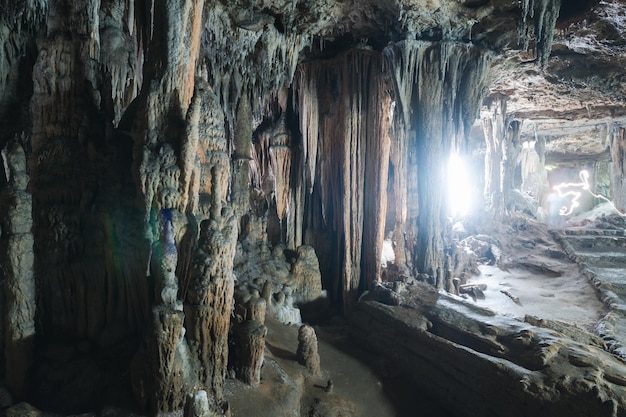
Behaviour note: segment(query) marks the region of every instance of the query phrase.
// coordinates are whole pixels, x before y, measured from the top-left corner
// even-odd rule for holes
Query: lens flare
[[[575,183],[562,183],[552,188],[556,191],[560,197],[571,196],[571,202],[569,206],[563,206],[559,211],[560,216],[568,216],[580,205],[579,200],[584,190],[594,197],[602,200],[610,204],[613,209],[622,217],[626,217],[626,213],[621,212],[609,199],[602,195],[593,193],[591,190],[589,182],[589,172],[586,170],[580,170],[579,175],[581,182]]]

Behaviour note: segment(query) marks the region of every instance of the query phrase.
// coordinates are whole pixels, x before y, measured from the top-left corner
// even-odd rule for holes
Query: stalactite
[[[134,12],[134,2],[123,0],[110,0],[101,2],[99,14],[98,30],[94,34],[95,41],[93,54],[95,59],[102,64],[102,68],[110,85],[110,91],[105,92],[110,96],[103,98],[112,100],[112,121],[116,126],[121,119],[124,112],[130,104],[138,95],[143,81],[143,67],[144,53],[141,36],[136,29],[137,23]]]
[[[206,50],[212,52],[205,57],[209,74],[209,83],[214,90],[225,113],[227,124],[234,127],[239,98],[245,94],[250,94],[255,118],[260,119],[265,99],[273,92],[278,92],[292,79],[298,63],[299,52],[309,43],[309,37],[287,27],[282,33],[272,24],[273,18],[268,15],[257,14],[249,18],[256,21],[249,24],[236,24],[246,18],[246,13],[253,13],[249,10],[237,10],[243,16],[230,16],[221,4],[214,4],[207,12],[203,45]],[[259,27],[251,28],[254,23]]]
[[[218,189],[222,192],[218,201],[226,201],[227,199],[230,164],[224,127],[224,115],[212,90],[204,78],[197,78],[196,83],[196,90],[186,117],[186,129],[181,152],[181,181],[180,188],[183,192],[179,208],[182,212],[195,214],[201,220],[209,218],[210,198],[212,191],[212,180],[211,171],[213,167],[219,167],[220,177],[216,179],[220,182]]]
[[[313,191],[315,183],[317,159],[319,130],[318,97],[317,77],[313,74],[307,74],[299,67],[296,80],[298,84],[298,107],[300,111],[300,129],[304,142],[303,146],[306,186],[310,195]]]
[[[515,172],[522,147],[520,137],[522,122],[517,120],[510,120],[503,143],[503,159],[501,162],[501,181],[500,188],[502,191],[505,208],[508,210],[511,203],[510,195],[514,188],[519,188],[519,184],[517,187],[514,181]]]
[[[272,136],[269,151],[273,168],[275,182],[274,189],[278,216],[280,221],[287,220],[289,210],[291,165],[292,157],[291,143],[289,134],[286,128],[284,118],[279,121],[278,127]]]
[[[535,50],[535,57],[540,66],[545,67],[550,56],[554,34],[555,26],[557,21],[562,0],[523,0],[519,3],[522,10],[522,16],[517,28],[518,37],[518,41],[522,44],[524,49],[528,49],[531,38],[534,36]],[[529,21],[532,19],[532,27]]]
[[[15,24],[30,22],[35,22],[44,20],[49,7],[49,0],[6,0],[3,5],[3,16],[4,20]]]
[[[370,288],[374,281],[380,281],[382,251],[386,221],[387,199],[387,186],[389,166],[391,141],[389,135],[393,114],[391,110],[392,104],[391,96],[386,93],[382,78],[377,79],[378,84],[371,88],[369,100],[378,103],[381,109],[376,115],[368,120],[368,132],[379,132],[379,140],[367,140],[365,153],[366,157],[364,194],[365,192],[364,211],[367,215],[363,231],[363,247],[362,264],[364,279],[361,290]]]
[[[490,211],[494,213],[496,217],[502,219],[504,215],[504,204],[502,192],[500,188],[501,178],[500,162],[503,158],[501,142],[506,134],[505,126],[506,110],[506,101],[503,100],[493,106],[493,114],[486,118],[482,119],[483,130],[486,142],[485,167],[485,183],[484,194],[487,206]]]
[[[3,311],[4,321],[2,325],[4,332],[4,352],[6,381],[15,398],[23,398],[28,387],[28,378],[32,369],[34,348],[36,303],[35,296],[34,261],[32,226],[32,198],[27,189],[29,178],[27,173],[26,160],[23,148],[17,141],[11,141],[3,150],[1,159],[6,170],[8,184],[0,195],[0,275],[3,283],[4,301]]]
[[[395,85],[397,113],[394,130],[400,139],[406,141],[402,146],[408,156],[394,156],[395,161],[406,163],[407,190],[405,201],[398,201],[397,210],[407,211],[404,237],[396,235],[395,240],[403,240],[415,273],[429,274],[439,288],[447,288],[448,275],[444,266],[445,229],[447,209],[441,184],[445,184],[446,173],[444,168],[453,144],[465,138],[474,120],[482,98],[485,75],[490,62],[490,54],[472,45],[447,42],[435,43],[406,40],[389,46],[384,51],[386,68]],[[418,213],[409,211],[417,192]],[[417,184],[417,189],[412,189],[413,183]]]
[[[150,77],[144,81],[150,84],[139,98],[137,117],[133,126],[132,135],[135,142],[135,171],[143,206],[149,215],[151,209],[174,208],[184,205],[187,200],[186,175],[180,176],[181,167],[186,162],[180,159],[181,148],[176,141],[185,136],[184,125],[184,118],[191,104],[195,85],[195,71],[198,58],[202,24],[202,12],[204,4],[203,0],[187,0],[183,2],[167,2],[157,5],[160,9],[153,11],[155,35],[151,40],[153,47],[147,48],[150,52],[146,57],[146,73]]]
[[[252,138],[252,110],[248,98],[244,95],[239,101],[237,113],[234,138],[233,165],[233,174],[231,198],[237,218],[240,219],[249,212],[250,206],[249,193],[250,161]]]

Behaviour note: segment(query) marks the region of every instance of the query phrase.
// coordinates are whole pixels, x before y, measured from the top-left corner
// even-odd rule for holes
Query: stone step
[[[583,228],[567,228],[565,229],[557,229],[553,230],[563,235],[568,236],[578,236],[582,235],[595,236],[625,236],[626,234],[624,229],[605,229]]]
[[[616,247],[622,248],[626,248],[626,236],[616,236],[594,235],[570,235],[564,237],[572,246],[576,250],[580,249],[601,248],[606,248],[609,250]]]
[[[588,266],[587,271],[592,274],[593,278],[592,279],[593,284],[607,296],[613,297],[612,304],[626,304],[626,268],[596,267],[592,266]],[[614,293],[609,295],[607,291]]]
[[[589,266],[593,266],[609,268],[614,267],[619,268],[626,265],[626,252],[615,252],[593,251],[576,251],[576,255],[579,263],[583,263]]]

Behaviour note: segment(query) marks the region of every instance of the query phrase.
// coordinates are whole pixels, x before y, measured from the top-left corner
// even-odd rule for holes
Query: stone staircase
[[[620,228],[606,229],[577,227],[558,230],[553,230],[554,237],[561,242],[563,247],[569,258],[578,263],[583,273],[588,277],[608,311],[606,315],[599,320],[596,329],[597,333],[605,341],[608,350],[623,360],[626,360],[626,231]]]

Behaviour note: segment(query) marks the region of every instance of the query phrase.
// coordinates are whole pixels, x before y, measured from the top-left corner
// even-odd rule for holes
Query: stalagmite
[[[255,320],[247,320],[235,326],[233,333],[235,350],[235,360],[234,367],[237,377],[245,383],[255,385],[260,384],[261,367],[263,363],[265,344],[265,338],[267,334],[267,328],[262,324]]]
[[[158,303],[171,306],[176,306],[177,302],[178,286],[178,281],[175,274],[178,257],[178,253],[175,240],[175,233],[171,210],[165,209],[160,211],[159,216],[159,239],[153,247],[152,261],[154,265],[152,272],[156,282],[156,294]]]
[[[180,409],[184,406],[187,393],[195,384],[196,376],[189,366],[189,355],[185,335],[183,305],[177,298],[178,290],[178,282],[175,273],[178,256],[175,241],[175,233],[171,210],[164,209],[159,212],[159,241],[154,245],[152,255],[152,274],[155,278],[156,304],[153,308],[151,328],[146,340],[145,354],[148,363],[142,363],[142,350],[135,358],[133,377],[133,384],[137,400],[154,416],[161,412],[167,412]]]
[[[188,394],[185,406],[184,417],[209,417],[210,415],[207,393],[203,390],[199,390],[194,394]]]
[[[36,303],[35,296],[34,262],[32,226],[32,198],[27,189],[29,178],[27,172],[24,150],[17,140],[12,140],[2,151],[2,161],[6,171],[6,179],[8,183],[0,195],[0,277],[4,283],[4,322],[2,326],[4,330],[4,353],[7,385],[16,398],[23,398],[28,387],[28,379],[33,363]]]
[[[265,299],[258,296],[250,298],[247,304],[247,319],[256,321],[261,324],[265,323],[266,312],[266,308],[267,304]]]
[[[297,302],[304,303],[312,301],[318,298],[322,292],[322,284],[321,275],[319,271],[319,263],[313,247],[304,245],[297,248],[297,257],[291,268],[291,272],[294,280],[294,296]]]
[[[222,412],[216,412],[212,406],[207,395],[207,391],[200,390],[194,393],[190,393],[187,397],[183,417],[230,417],[229,413],[225,414]]]
[[[320,372],[320,357],[318,351],[318,344],[315,330],[310,326],[305,324],[299,328],[298,337],[298,346],[296,354],[299,363],[305,366],[306,370],[313,375],[318,375]]]
[[[141,404],[143,398],[147,405],[147,409],[154,417],[161,412],[168,412],[178,410],[184,407],[187,394],[194,385],[195,377],[183,359],[186,355],[186,344],[184,343],[183,312],[164,305],[153,308],[153,314],[152,331],[147,344],[148,370],[146,380],[135,380],[135,391]]]

